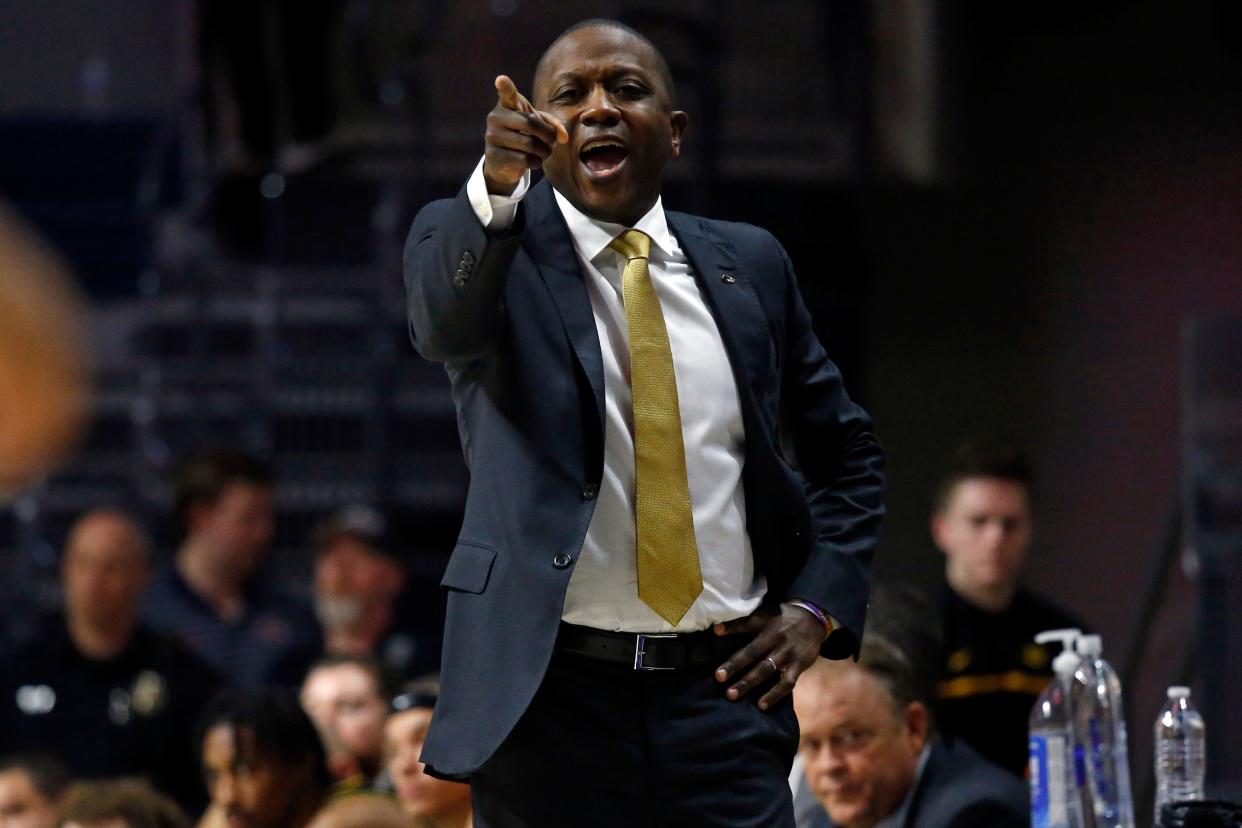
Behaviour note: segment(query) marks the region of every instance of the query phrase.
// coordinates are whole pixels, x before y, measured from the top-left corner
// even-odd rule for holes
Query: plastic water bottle
[[[1067,629],[1042,632],[1035,638],[1040,644],[1059,640],[1065,649],[1053,659],[1054,678],[1036,701],[1029,719],[1029,772],[1032,816],[1031,821],[1032,828],[1083,828],[1084,821],[1075,766],[1074,749],[1075,742],[1071,692],[1075,672],[1080,660],[1073,650],[1074,641],[1080,634],[1079,630]]]
[[[1205,758],[1205,727],[1202,717],[1190,702],[1191,688],[1180,686],[1168,687],[1168,702],[1161,710],[1155,722],[1155,759],[1156,793],[1155,814],[1160,814],[1162,806],[1167,803],[1192,800],[1202,800],[1204,796]]]
[[[1129,774],[1126,726],[1123,711],[1120,681],[1112,667],[1102,657],[1102,638],[1097,635],[1084,635],[1077,640],[1077,648],[1081,661],[1075,673],[1076,691],[1074,697],[1074,707],[1078,732],[1084,743],[1086,772],[1095,822],[1099,828],[1134,828],[1134,819]]]

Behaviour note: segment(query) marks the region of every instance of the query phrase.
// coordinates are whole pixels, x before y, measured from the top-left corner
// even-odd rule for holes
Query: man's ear
[[[941,553],[945,554],[945,545],[942,541],[942,536],[945,531],[945,518],[942,512],[936,511],[932,515],[929,521],[929,531],[934,544]]]
[[[917,753],[921,753],[928,739],[930,723],[928,709],[921,701],[912,701],[905,710],[905,729],[912,746]]]
[[[672,153],[673,157],[677,157],[680,153],[681,146],[684,135],[689,125],[689,119],[687,114],[683,111],[678,110],[670,113],[670,122],[672,137]]]

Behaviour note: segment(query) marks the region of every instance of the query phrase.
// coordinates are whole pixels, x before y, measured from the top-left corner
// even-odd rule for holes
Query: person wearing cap
[[[311,540],[315,551],[314,582],[315,610],[325,635],[325,653],[339,655],[373,655],[387,676],[403,680],[438,668],[440,625],[424,620],[435,616],[438,607],[413,606],[409,598],[408,568],[402,553],[403,545],[389,517],[382,511],[366,504],[355,504],[344,507],[312,531]]]
[[[387,757],[387,770],[398,801],[403,811],[415,819],[418,826],[441,828],[469,828],[473,822],[469,786],[463,783],[439,779],[428,774],[419,758],[439,693],[438,675],[428,675],[410,682],[392,702],[392,711],[384,725],[385,753]]]

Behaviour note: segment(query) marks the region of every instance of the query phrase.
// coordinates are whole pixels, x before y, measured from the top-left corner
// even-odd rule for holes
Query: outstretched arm
[[[568,140],[563,125],[552,116],[535,110],[506,75],[496,78],[497,103],[487,118],[484,159],[476,173],[455,199],[435,202],[420,211],[407,239],[404,256],[404,274],[411,339],[419,352],[429,360],[461,362],[486,354],[498,340],[503,323],[502,298],[509,266],[521,242],[522,221],[514,212],[517,200],[524,193],[528,170],[541,165],[555,143]]]

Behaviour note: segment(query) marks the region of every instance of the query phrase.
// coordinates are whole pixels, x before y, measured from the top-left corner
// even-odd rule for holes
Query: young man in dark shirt
[[[159,569],[143,603],[143,620],[155,630],[176,639],[212,667],[226,684],[251,688],[271,683],[297,684],[322,647],[313,613],[261,572],[274,534],[274,485],[270,469],[258,459],[237,451],[217,449],[196,454],[180,465],[175,480],[177,510],[186,534],[171,565]]]
[[[946,558],[945,581],[938,593],[943,622],[945,664],[938,690],[938,715],[942,729],[965,740],[986,758],[1018,775],[1024,775],[1027,764],[1027,722],[1032,705],[1051,677],[1051,650],[1034,642],[1035,633],[1049,629],[1081,626],[1078,619],[1021,586],[1021,574],[1032,538],[1031,473],[1027,461],[1010,448],[969,444],[959,448],[952,466],[939,487],[931,521],[932,538]]]

